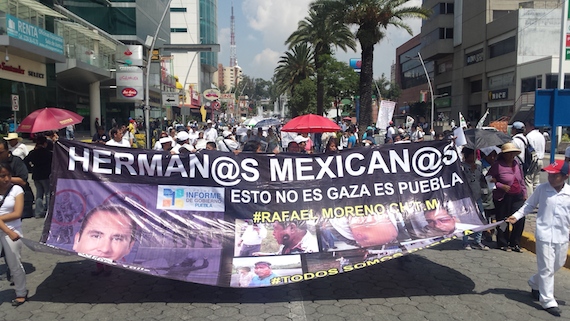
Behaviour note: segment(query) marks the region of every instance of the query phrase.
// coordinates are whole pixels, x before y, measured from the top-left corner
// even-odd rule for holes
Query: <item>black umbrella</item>
[[[498,131],[478,129],[468,129],[464,131],[467,142],[465,147],[473,149],[480,149],[485,147],[494,146],[498,146],[508,142],[512,141],[512,138],[508,135],[502,132]]]

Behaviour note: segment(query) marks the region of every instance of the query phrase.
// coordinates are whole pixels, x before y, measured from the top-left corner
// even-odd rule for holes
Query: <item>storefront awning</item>
[[[31,0],[17,0],[18,4],[24,6],[28,7],[44,15],[49,16],[67,19],[67,17],[48,7],[44,5],[43,5],[37,1]]]

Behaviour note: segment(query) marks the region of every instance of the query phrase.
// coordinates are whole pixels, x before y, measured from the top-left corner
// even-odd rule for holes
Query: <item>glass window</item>
[[[183,7],[171,7],[170,10],[170,12],[187,12],[187,8]]]
[[[186,33],[188,32],[187,28],[172,28],[169,30],[173,33]]]
[[[527,77],[529,78],[525,78],[521,79],[521,91],[522,93],[527,92],[534,92],[536,89],[537,88],[536,83],[536,77]]]
[[[516,50],[516,37],[514,36],[501,41],[496,43],[489,46],[489,57],[492,58],[500,56],[508,53],[513,52]]]
[[[470,83],[471,87],[471,93],[481,92],[482,90],[482,80],[475,80],[477,81],[473,81]]]

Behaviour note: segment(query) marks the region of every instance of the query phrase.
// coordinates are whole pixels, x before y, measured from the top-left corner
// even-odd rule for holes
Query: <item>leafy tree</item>
[[[306,78],[301,81],[295,88],[295,90],[292,94],[288,102],[290,117],[292,118],[301,115],[316,112],[316,84],[314,80],[310,78]]]
[[[386,78],[384,72],[381,77],[375,81],[376,85],[375,87],[374,85],[372,90],[376,91],[376,87],[379,89],[380,93],[382,99],[387,100],[397,100],[401,94],[401,90],[397,83],[391,81]]]
[[[330,56],[329,56],[324,63],[322,70],[322,74],[324,75],[324,81],[326,93],[325,106],[329,106],[336,101],[337,105],[343,98],[348,98],[357,94],[359,86],[359,76],[347,63],[339,61]]]
[[[293,93],[297,85],[303,80],[314,74],[313,54],[309,46],[306,43],[297,45],[280,57],[280,59],[274,73],[278,93]]]
[[[317,115],[323,115],[325,91],[325,87],[323,82],[325,77],[322,71],[323,66],[328,57],[332,52],[332,47],[334,46],[345,51],[349,48],[356,51],[356,44],[353,35],[347,25],[343,24],[341,20],[332,19],[322,7],[316,7],[309,10],[309,16],[298,23],[298,28],[288,38],[285,43],[288,44],[290,49],[297,45],[310,43],[312,48],[316,75],[317,97]]]
[[[364,133],[367,126],[372,123],[372,99],[373,61],[374,45],[378,43],[384,38],[387,27],[391,25],[405,30],[412,36],[412,30],[403,20],[407,18],[428,18],[430,10],[415,6],[403,6],[411,0],[316,0],[311,4],[311,8],[317,11],[323,10],[329,14],[332,19],[340,21],[348,25],[357,25],[356,38],[360,43],[362,52],[361,57],[362,64],[360,78],[360,97],[361,107],[359,125],[360,132]]]

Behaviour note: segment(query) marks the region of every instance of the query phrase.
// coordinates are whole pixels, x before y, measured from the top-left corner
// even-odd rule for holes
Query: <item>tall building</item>
[[[217,44],[217,0],[182,0],[173,2],[170,9],[171,37],[172,44]],[[190,108],[191,113],[186,113],[186,109],[180,111],[184,114],[198,116],[202,101],[196,98],[205,90],[213,87],[218,82],[215,76],[218,66],[218,54],[214,52],[188,52],[186,53],[173,53],[173,68],[171,72],[178,76],[179,80],[183,87],[185,92],[183,96],[184,100],[182,108]]]
[[[147,36],[153,36],[158,28],[159,32],[154,48],[160,48],[161,44],[170,43],[170,20],[168,14],[159,29],[160,20],[167,7],[168,0],[147,1],[143,0],[119,1],[111,0],[102,2],[97,0],[59,0],[55,6],[76,17],[127,45],[139,45],[145,60],[149,58],[146,50],[142,49],[147,41]],[[100,92],[101,119],[105,128],[110,128],[113,119],[120,123],[126,122],[129,117],[142,119],[141,99],[131,99],[121,97],[117,91],[117,84],[114,74],[109,79],[100,81],[100,87],[98,82],[91,82],[89,86],[83,86],[78,80],[76,88],[70,88],[73,84],[69,83],[58,93],[73,100],[75,96],[81,97],[85,94]],[[162,71],[164,64],[158,58],[156,63],[152,63],[150,73],[149,100],[151,107],[150,115],[151,119],[162,119],[164,112],[161,106],[161,91],[166,85],[173,86],[171,78]],[[125,49],[121,46],[117,48],[116,56],[122,55]],[[117,65],[117,61],[112,61],[110,69],[114,70]],[[119,67],[125,62],[118,62]],[[68,43],[73,46],[73,41]],[[92,113],[91,118],[95,117]]]
[[[426,81],[416,59],[402,59],[414,56],[412,51],[420,51],[433,83],[436,130],[441,130],[453,120],[458,124],[458,112],[462,113],[474,125],[488,109],[488,121],[509,115],[511,121],[533,118],[534,89],[556,87],[561,37],[561,3],[557,0],[530,1],[502,0],[481,1],[451,0],[423,0],[423,6],[432,10],[433,14],[422,25],[419,44],[414,44],[414,39],[399,49],[396,63],[401,84],[407,88],[405,82],[408,78],[416,82]],[[564,73],[570,71],[568,64],[564,64]],[[565,83],[570,84],[570,76],[565,76]],[[418,88],[418,96],[423,89]]]

